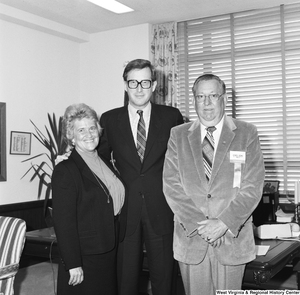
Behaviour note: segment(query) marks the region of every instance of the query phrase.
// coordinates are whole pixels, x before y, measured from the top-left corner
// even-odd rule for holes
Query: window
[[[179,70],[178,97],[179,107],[183,115],[194,121],[197,117],[192,104],[192,93],[191,88],[196,78],[203,73],[214,73],[221,77],[226,83],[229,100],[225,112],[232,117],[250,122],[257,126],[264,156],[267,180],[280,180],[279,192],[283,192],[294,189],[294,182],[300,178],[300,3],[298,4],[284,5],[267,9],[242,12],[182,22],[178,23],[178,64]]]

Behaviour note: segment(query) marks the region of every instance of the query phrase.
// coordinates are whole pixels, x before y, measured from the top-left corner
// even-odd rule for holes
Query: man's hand
[[[228,229],[226,225],[220,220],[215,218],[211,219],[208,219],[200,222],[196,222],[199,224],[198,230],[198,234],[204,239],[208,242],[212,244],[215,242],[225,234]],[[216,243],[216,246],[220,246],[220,242]]]
[[[73,285],[74,286],[80,284],[83,280],[84,278],[83,271],[82,267],[79,267],[71,269],[69,271],[70,274],[69,285]]]
[[[208,242],[213,248],[217,248],[221,246],[224,242],[225,241],[225,237],[224,235],[218,239],[214,242]]]
[[[58,155],[56,159],[55,160],[55,165],[56,165],[62,161],[68,159],[69,155],[70,157],[71,151],[68,152],[62,155]]]

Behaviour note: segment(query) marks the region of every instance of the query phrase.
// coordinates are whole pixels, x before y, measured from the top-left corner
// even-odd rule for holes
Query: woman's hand
[[[74,286],[80,284],[83,280],[84,278],[83,271],[82,267],[79,267],[71,269],[69,271],[70,274],[69,285],[73,285]]]

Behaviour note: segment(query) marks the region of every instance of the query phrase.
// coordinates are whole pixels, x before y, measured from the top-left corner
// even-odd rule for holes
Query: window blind
[[[226,83],[229,100],[225,110],[228,115],[254,124],[257,126],[265,162],[266,180],[280,180],[280,193],[294,190],[294,181],[300,178],[300,3],[299,3],[265,9],[242,12],[187,21],[178,23],[178,67],[179,71],[178,96],[179,108],[184,116],[194,121],[197,117],[192,102],[192,85],[196,78],[203,73],[213,73],[219,76]]]

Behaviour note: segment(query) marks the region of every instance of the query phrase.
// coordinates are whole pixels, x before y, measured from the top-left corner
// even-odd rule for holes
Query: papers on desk
[[[266,255],[270,247],[269,245],[255,245],[256,249],[256,255],[258,256],[262,256]]]
[[[292,222],[292,221],[294,217],[294,213],[285,213],[280,207],[275,213],[276,217],[276,221],[279,222]]]

